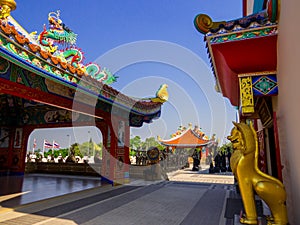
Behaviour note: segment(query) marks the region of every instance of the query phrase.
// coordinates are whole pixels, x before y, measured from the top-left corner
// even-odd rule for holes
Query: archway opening
[[[78,127],[72,127],[50,128],[44,128],[34,129],[29,136],[27,146],[26,162],[58,163],[66,163],[70,162],[77,163],[100,164],[102,159],[103,140],[103,136],[101,130],[95,126],[82,126]],[[75,156],[75,161],[70,160],[70,156]]]

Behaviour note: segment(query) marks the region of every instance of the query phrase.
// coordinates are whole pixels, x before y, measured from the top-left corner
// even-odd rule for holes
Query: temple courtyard
[[[130,225],[137,224],[170,225],[181,224],[191,225],[195,224],[208,225],[221,225],[240,224],[237,222],[242,206],[241,199],[237,192],[232,173],[208,174],[208,169],[205,165],[200,171],[193,171],[189,168],[182,169],[168,174],[168,180],[147,181],[136,179],[125,185],[114,186],[101,182],[100,178],[90,177],[42,174],[31,174],[25,175],[20,192],[12,194],[2,194],[0,198],[0,224],[73,224]],[[262,203],[260,207],[264,214],[266,209]],[[14,181],[5,181],[6,183],[18,181],[16,176]]]

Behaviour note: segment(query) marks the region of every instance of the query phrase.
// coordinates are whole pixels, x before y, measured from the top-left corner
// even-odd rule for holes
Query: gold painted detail
[[[0,19],[6,19],[9,15],[10,17],[10,12],[16,9],[16,2],[13,0],[0,0]]]
[[[268,25],[266,26],[260,27],[241,30],[233,31],[235,30],[228,31],[224,31],[224,29],[222,29],[218,32],[214,33],[208,33],[207,36],[208,36],[211,43],[212,44],[217,44],[235,41],[239,41],[244,40],[256,38],[277,35],[278,33],[278,29],[277,25]]]
[[[257,135],[252,125],[253,124],[248,125],[244,123],[234,123],[234,127],[231,132],[231,135],[227,137],[232,143],[233,151],[230,162],[230,165],[235,176],[239,184],[240,191],[245,211],[245,213],[240,220],[241,223],[246,224],[258,224],[255,200],[255,193],[269,206],[272,215],[269,218],[268,224],[284,225],[288,224],[286,205],[286,193],[285,188],[281,181],[259,170],[258,165],[258,157],[259,153]]]
[[[245,114],[254,113],[254,100],[252,86],[252,78],[250,77],[241,77],[240,79],[239,77],[240,91],[240,98],[242,110],[242,113]]]
[[[225,24],[225,21],[217,22],[213,22],[211,18],[208,15],[204,14],[200,14],[196,16],[194,20],[194,24],[196,28],[200,33],[205,34],[207,33],[212,29],[219,27],[220,24]]]
[[[277,73],[277,71],[273,70],[271,71],[262,71],[258,72],[244,73],[238,74],[238,77],[243,77],[256,76],[271,75],[276,75]]]

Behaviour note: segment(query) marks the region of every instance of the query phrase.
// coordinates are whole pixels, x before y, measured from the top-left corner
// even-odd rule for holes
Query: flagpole
[[[34,140],[33,147],[32,154],[34,154],[35,146],[35,138]]]
[[[45,146],[45,140],[44,138],[43,147],[43,154],[44,156]]]

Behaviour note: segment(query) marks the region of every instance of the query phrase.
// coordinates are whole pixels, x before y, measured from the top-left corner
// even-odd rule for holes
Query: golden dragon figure
[[[241,195],[245,211],[245,213],[240,220],[241,223],[246,224],[258,224],[254,194],[256,193],[268,206],[272,214],[268,219],[268,224],[284,225],[288,224],[286,205],[286,192],[284,186],[281,181],[259,170],[258,165],[258,144],[256,132],[250,123],[250,126],[244,123],[234,123],[234,127],[231,132],[231,135],[227,137],[232,143],[233,150],[230,165],[235,176],[238,181]]]

